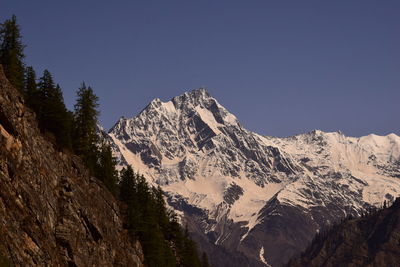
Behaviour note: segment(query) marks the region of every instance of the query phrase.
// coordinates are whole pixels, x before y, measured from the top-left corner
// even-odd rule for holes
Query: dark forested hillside
[[[59,151],[56,145],[40,132],[34,113],[24,105],[23,96],[7,81],[0,65],[0,219],[0,254],[15,266],[143,266],[144,259],[140,243],[130,238],[123,226],[124,217],[117,201],[99,180],[92,177],[77,156]]]
[[[193,267],[208,266],[208,259],[205,257],[200,261],[195,243],[190,239],[187,229],[183,231],[179,223],[175,214],[171,211],[167,210],[164,199],[163,193],[160,187],[150,187],[143,176],[134,172],[132,168],[129,166],[121,171],[120,196],[121,200],[126,204],[126,227],[133,238],[138,238],[142,244],[147,265],[152,266],[188,266]]]
[[[391,207],[381,209],[377,211],[373,211],[369,214],[361,218],[353,219],[349,219],[327,231],[316,236],[310,247],[306,250],[300,258],[292,261],[288,266],[368,266],[399,266],[400,262],[400,198],[397,198]]]

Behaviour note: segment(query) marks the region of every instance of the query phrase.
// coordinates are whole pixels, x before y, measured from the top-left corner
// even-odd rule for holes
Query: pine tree
[[[158,188],[153,188],[155,205],[155,212],[157,216],[157,221],[163,232],[166,233],[169,229],[168,230],[169,224],[169,220],[170,218],[168,217],[162,190],[160,186],[156,187]]]
[[[126,166],[128,167],[122,169],[120,175],[121,179],[120,186],[120,200],[124,202],[128,205],[130,205],[133,203],[135,195],[136,195],[136,184],[134,171],[130,165]]]
[[[100,149],[98,165],[96,169],[96,177],[101,180],[110,192],[115,196],[117,195],[117,187],[118,171],[116,170],[116,166],[117,162],[113,156],[110,146],[103,142]]]
[[[119,192],[120,200],[127,205],[126,216],[126,227],[133,238],[138,238],[137,234],[139,225],[142,217],[140,213],[139,204],[140,203],[137,196],[137,181],[136,176],[131,166],[128,164],[127,168],[123,168],[120,173],[121,180],[119,186]]]
[[[97,146],[99,140],[96,132],[97,128],[97,120],[99,113],[97,109],[98,107],[98,97],[94,93],[91,87],[86,87],[85,83],[83,83],[77,92],[77,100],[74,109],[74,142],[73,146],[76,153],[80,155],[89,170],[94,174],[98,159],[99,152]]]
[[[183,266],[191,266],[196,267],[196,266],[200,267],[200,262],[199,257],[197,251],[196,244],[190,239],[188,230],[187,225],[185,229],[184,240],[184,246],[182,254],[182,258],[183,262],[182,261]]]
[[[10,83],[22,92],[24,85],[24,65],[23,60],[25,56],[23,52],[24,46],[21,40],[20,28],[17,22],[16,16],[14,14],[11,19],[7,20],[2,24],[0,26],[0,63],[3,65],[5,74]]]
[[[38,113],[40,108],[39,90],[38,89],[36,81],[36,74],[33,68],[33,67],[30,66],[26,68],[25,73],[24,94],[26,102],[26,104],[36,112]]]
[[[151,200],[152,200],[152,196],[148,185],[143,175],[136,174],[136,180],[137,184],[135,197],[137,203],[141,203],[138,206],[139,213],[142,219],[137,223],[136,227],[136,231],[139,237],[143,239],[146,235],[149,230],[148,226],[153,223],[152,222],[156,220],[154,217],[154,213],[150,210],[153,208]]]
[[[39,96],[40,104],[38,108],[38,114],[39,125],[42,130],[50,132],[55,136],[58,145],[62,148],[71,148],[71,134],[72,120],[71,113],[69,113],[65,106],[61,89],[59,85],[55,85],[52,76],[48,70],[45,70],[42,77],[40,78],[39,87]]]
[[[39,101],[40,105],[38,109],[37,115],[38,115],[39,124],[42,130],[48,129],[48,127],[50,123],[49,117],[52,116],[50,113],[49,109],[50,103],[55,97],[55,85],[51,74],[47,69],[43,71],[43,75],[39,80]]]

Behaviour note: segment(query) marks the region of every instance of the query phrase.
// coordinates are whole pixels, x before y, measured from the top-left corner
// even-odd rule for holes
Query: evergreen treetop
[[[36,112],[38,112],[40,104],[39,95],[39,91],[37,85],[36,78],[36,74],[33,68],[33,67],[30,66],[26,68],[25,73],[24,98],[25,97],[26,104]]]
[[[99,151],[97,145],[99,141],[97,134],[97,120],[99,113],[97,109],[99,105],[98,102],[98,97],[94,93],[91,87],[87,87],[83,82],[77,92],[77,100],[74,109],[74,151],[81,156],[89,170],[94,173],[97,164]]]
[[[131,166],[129,165],[125,168],[123,168],[120,174],[120,199],[124,202],[129,205],[133,205],[132,204],[134,200],[134,196],[136,195],[136,180],[134,172]]]
[[[0,25],[0,62],[4,68],[5,75],[12,85],[22,92],[24,85],[24,65],[23,60],[25,56],[23,52],[24,48],[21,39],[22,39],[19,26],[15,15],[10,18]]]
[[[117,195],[118,187],[117,189],[118,172],[116,169],[117,162],[116,161],[112,154],[111,147],[102,140],[100,151],[99,152],[98,165],[96,169],[96,177],[101,180],[111,193],[115,196]]]
[[[58,145],[62,148],[71,148],[71,137],[72,117],[65,106],[61,89],[59,85],[55,85],[52,76],[48,70],[44,70],[43,75],[40,79],[39,84],[38,95],[39,105],[38,103],[37,113],[39,121],[39,125],[42,130],[51,132],[55,137]]]

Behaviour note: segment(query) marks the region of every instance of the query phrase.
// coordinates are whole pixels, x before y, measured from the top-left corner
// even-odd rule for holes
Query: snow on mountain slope
[[[128,163],[133,165],[137,171],[144,173],[154,182],[163,185],[164,190],[173,193],[177,193],[187,199],[189,203],[208,210],[214,210],[220,203],[224,202],[225,192],[232,186],[239,188],[241,196],[237,202],[232,199],[232,218],[236,221],[249,221],[277,191],[283,187],[285,181],[290,179],[294,167],[289,159],[285,159],[276,148],[271,148],[261,142],[250,132],[242,128],[237,119],[224,108],[204,90],[197,90],[175,98],[171,101],[164,103],[157,99],[153,100],[137,117],[130,119],[122,119],[114,126],[109,135],[120,149],[123,157]],[[279,168],[286,172],[281,175]]]
[[[121,165],[131,164],[135,170],[144,174],[151,183],[160,184],[169,196],[170,205],[196,219],[197,226],[207,241],[224,247],[231,251],[240,251],[253,260],[252,265],[260,262],[260,249],[263,248],[265,260],[276,267],[289,259],[278,259],[285,249],[278,251],[264,244],[277,234],[268,232],[266,225],[277,225],[277,220],[283,220],[283,224],[289,224],[288,219],[295,214],[305,220],[304,231],[313,232],[341,216],[351,213],[357,215],[370,205],[380,205],[385,199],[389,201],[400,194],[400,137],[393,134],[386,136],[371,135],[359,138],[347,137],[339,132],[325,133],[318,130],[287,138],[265,137],[244,129],[235,117],[223,107],[203,89],[188,92],[165,103],[155,98],[138,116],[129,119],[121,118],[109,132],[108,136],[114,151]],[[295,237],[290,237],[280,234],[292,254],[296,252],[293,246]],[[196,214],[192,208],[200,210]]]
[[[393,134],[386,136],[381,136],[371,135],[359,138],[347,137],[339,132],[330,133],[326,133],[319,131],[314,131],[310,133],[282,139],[274,138],[273,142],[284,151],[288,153],[299,162],[303,165],[305,171],[310,177],[314,177],[313,182],[317,183],[326,181],[333,178],[337,185],[348,187],[353,192],[362,192],[361,199],[355,199],[360,205],[353,203],[354,207],[361,208],[363,201],[372,205],[380,205],[383,201],[385,197],[390,200],[399,195],[399,179],[393,179],[399,177],[400,171],[398,167],[400,163],[400,137]],[[264,143],[269,143],[272,139],[264,138]],[[299,193],[299,188],[294,188],[293,193]],[[321,175],[326,180],[321,180]],[[294,199],[290,197],[286,199]]]

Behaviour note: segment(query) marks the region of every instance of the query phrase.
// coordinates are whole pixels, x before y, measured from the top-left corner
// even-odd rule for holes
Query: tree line
[[[121,171],[120,194],[120,199],[127,205],[126,214],[126,226],[131,236],[138,238],[142,245],[148,266],[194,266],[205,267],[209,266],[207,256],[204,252],[200,261],[195,242],[190,239],[187,228],[183,230],[178,221],[176,214],[172,211],[167,209],[164,199],[163,192],[160,187],[149,186],[144,176],[134,172],[131,166],[128,166]]]
[[[149,266],[208,266],[207,255],[203,254],[201,261],[194,241],[190,239],[187,229],[183,230],[178,222],[176,214],[167,209],[161,188],[148,185],[143,175],[134,172],[131,166],[125,168],[120,172],[116,170],[117,163],[112,154],[111,148],[98,132],[99,99],[95,94],[92,88],[83,82],[76,92],[76,101],[73,111],[69,111],[65,105],[61,88],[54,80],[52,74],[46,69],[38,79],[33,66],[26,66],[24,62],[24,48],[20,28],[15,15],[0,25],[0,63],[3,67],[5,75],[12,85],[19,90],[24,97],[26,105],[36,113],[36,117],[40,130],[53,141],[58,149],[78,155],[92,175],[99,179],[111,193],[123,203],[125,212],[125,221],[124,226],[128,231],[132,239],[139,239],[142,245],[145,257],[145,263]]]

